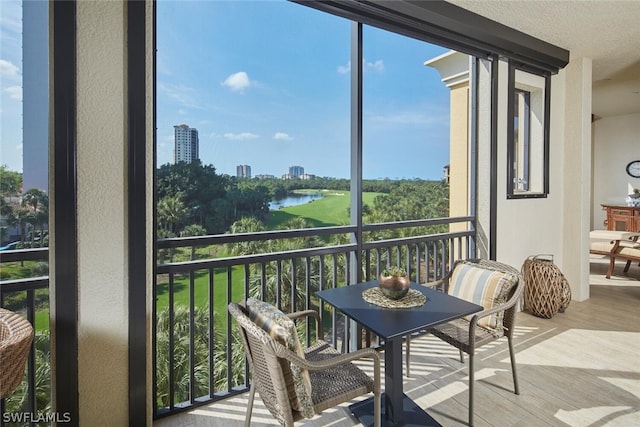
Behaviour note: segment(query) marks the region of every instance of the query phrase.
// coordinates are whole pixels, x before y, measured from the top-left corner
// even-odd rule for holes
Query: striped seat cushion
[[[480,267],[473,263],[469,262],[461,262],[456,266],[449,283],[448,294],[483,306],[485,310],[490,309],[506,302],[512,289],[517,283],[517,277],[512,274]],[[502,325],[503,311],[480,319],[479,318],[478,325],[486,328],[494,329],[502,334]],[[468,320],[472,317],[468,315]]]
[[[300,342],[294,322],[281,311],[272,305],[253,298],[248,298],[246,304],[249,314],[249,318],[282,345],[302,358],[306,357]],[[287,360],[282,359],[280,364],[283,372],[291,405],[294,410],[301,412],[304,417],[311,418],[315,413],[311,396],[311,382],[308,370],[301,368],[294,364],[290,364]]]

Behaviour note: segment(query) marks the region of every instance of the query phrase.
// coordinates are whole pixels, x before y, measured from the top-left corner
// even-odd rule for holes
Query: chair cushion
[[[512,274],[478,266],[473,263],[460,262],[456,267],[450,279],[448,291],[449,294],[465,300],[470,301],[483,306],[485,310],[493,308],[506,302],[513,287],[517,285],[518,277]],[[502,324],[503,312],[499,312],[492,315],[478,319],[478,325],[484,327],[502,331]],[[468,315],[468,320],[472,317]]]
[[[615,253],[618,254],[623,253],[621,254],[635,255],[640,256],[640,242],[625,241],[621,241]],[[595,241],[590,243],[590,251],[603,252],[610,253],[615,245],[609,241]]]
[[[304,359],[305,354],[300,342],[294,322],[281,311],[272,305],[250,297],[246,303],[250,319],[277,341],[288,349]],[[283,359],[281,364],[291,405],[294,410],[301,412],[304,417],[310,418],[315,414],[313,406],[310,376],[308,370],[300,367]]]

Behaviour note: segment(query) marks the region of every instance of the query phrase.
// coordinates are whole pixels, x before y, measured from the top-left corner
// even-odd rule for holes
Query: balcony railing
[[[37,414],[47,414],[51,411],[50,376],[49,324],[48,322],[49,304],[48,248],[1,251],[0,260],[3,270],[7,271],[7,266],[11,265],[28,278],[14,279],[10,278],[0,280],[0,307],[22,314],[34,327],[36,334],[27,363],[26,374],[22,383],[10,396],[0,401],[0,426],[9,425],[4,421],[13,419],[12,415],[21,416],[26,413],[31,414],[29,425],[37,425],[34,421],[38,419]]]
[[[327,307],[320,307],[315,291],[375,279],[386,265],[403,265],[413,281],[422,283],[443,277],[456,259],[475,257],[475,233],[472,226],[473,216],[364,225],[360,231],[355,225],[226,235],[163,239],[157,241],[158,258],[164,260],[156,268],[154,342],[154,416],[160,417],[226,398],[249,390],[249,374],[242,346],[226,309],[229,302],[254,297],[268,302],[287,312],[309,309],[318,310],[326,340],[344,351],[350,351],[353,342],[358,346],[375,344],[375,338],[365,331],[343,327],[345,318]],[[308,345],[314,335],[313,325],[302,323],[298,330]],[[438,232],[455,223],[465,225],[468,231]],[[239,249],[240,255],[229,255]]]
[[[357,280],[373,280],[387,264],[405,266],[413,281],[424,282],[442,277],[457,258],[475,256],[475,231],[431,232],[455,223],[463,224],[471,231],[472,217],[452,218],[365,225],[359,230],[354,226],[330,227],[158,240],[157,249],[166,262],[158,264],[156,269],[154,340],[153,344],[155,417],[159,417],[248,391],[249,375],[241,345],[226,310],[228,303],[252,296],[269,302],[288,312],[314,308],[320,313],[326,340],[348,352],[352,342],[370,346],[376,340],[365,331],[346,328],[343,316],[320,305],[314,293],[318,290],[347,285]],[[48,248],[2,251],[0,262],[5,266],[11,263],[33,271],[25,279],[5,279],[0,281],[0,306],[21,313],[34,325],[36,335],[22,385],[7,399],[0,401],[0,426],[4,425],[5,415],[15,412],[36,414],[50,411],[50,369],[48,317],[49,307]],[[301,333],[308,345],[314,335],[313,325],[301,324]],[[229,255],[230,248],[248,244],[249,255]],[[260,241],[269,249],[261,253]],[[44,275],[32,274],[44,269]],[[359,243],[354,236],[361,236]]]

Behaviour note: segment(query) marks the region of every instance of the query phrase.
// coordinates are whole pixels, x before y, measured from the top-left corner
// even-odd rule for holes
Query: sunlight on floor
[[[635,359],[640,352],[640,333],[573,329],[548,338],[544,341],[518,352],[518,364],[526,364],[542,366],[556,366],[568,368],[614,370],[632,372],[640,372],[640,366],[626,363],[626,361]],[[556,353],[558,358],[548,359],[540,356],[540,354]],[[576,357],[576,349],[580,349],[580,357]],[[616,354],[615,358],[610,355]]]

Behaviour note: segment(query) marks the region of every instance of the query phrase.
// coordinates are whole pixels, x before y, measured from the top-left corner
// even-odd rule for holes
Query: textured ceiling
[[[600,116],[640,113],[640,0],[603,0],[593,1],[561,0],[549,1],[527,0],[449,0],[449,2],[528,34],[568,50],[572,59],[582,57],[591,58],[593,62],[593,113]]]

